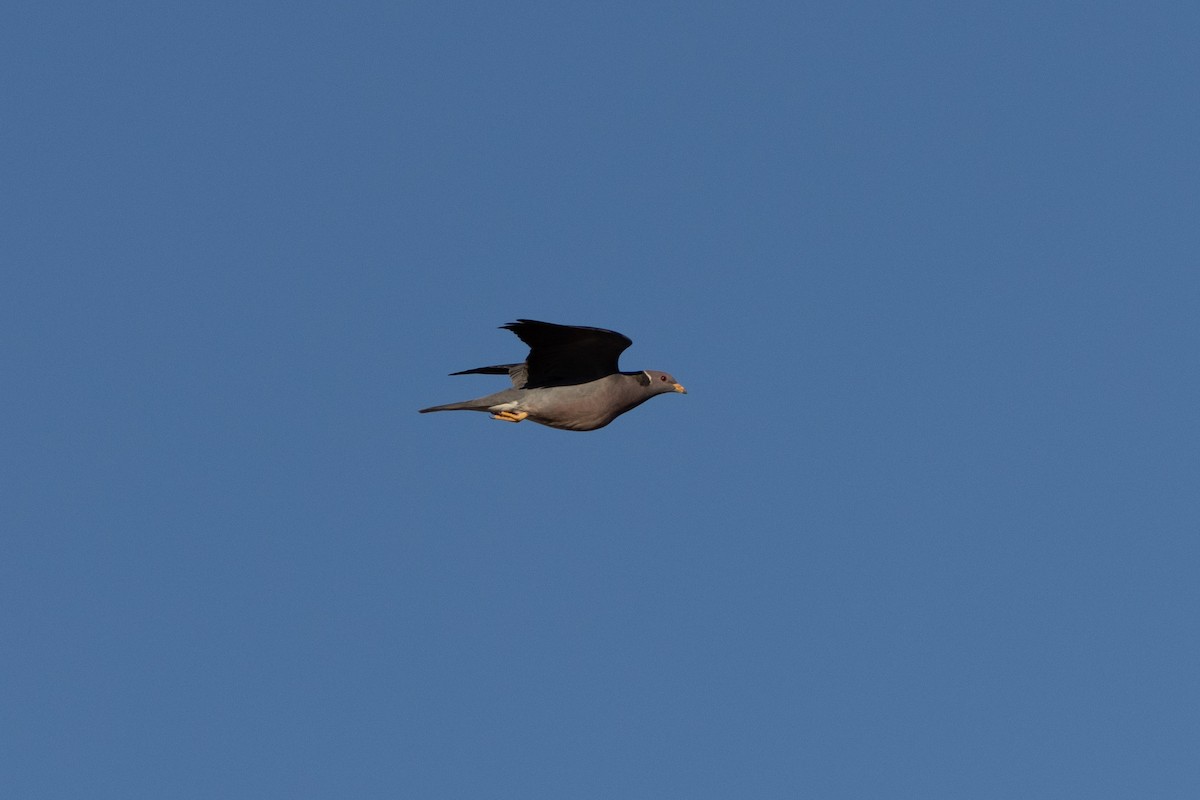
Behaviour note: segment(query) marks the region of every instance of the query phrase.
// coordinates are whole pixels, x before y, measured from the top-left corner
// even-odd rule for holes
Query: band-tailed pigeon
[[[513,382],[513,388],[472,400],[420,409],[420,413],[454,410],[490,411],[493,419],[516,422],[526,419],[548,426],[567,430],[588,431],[603,427],[619,416],[658,394],[687,391],[670,375],[661,371],[619,372],[618,357],[633,342],[622,334],[599,328],[563,325],[524,319],[500,327],[514,332],[531,349],[525,362],[477,368],[451,374],[507,374]]]

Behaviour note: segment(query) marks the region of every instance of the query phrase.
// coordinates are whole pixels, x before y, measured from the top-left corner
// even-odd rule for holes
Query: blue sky
[[[1200,792],[1200,426],[1199,422],[1200,195],[1199,14],[1192,4],[998,4],[351,4],[28,4],[1,13],[2,365],[0,792],[6,797],[716,798],[743,797],[1195,798]],[[447,372],[522,358],[525,348],[499,325],[520,317],[615,328],[635,340],[622,365],[671,371],[690,393],[656,398],[599,432],[573,433],[416,409],[493,392],[502,380]]]

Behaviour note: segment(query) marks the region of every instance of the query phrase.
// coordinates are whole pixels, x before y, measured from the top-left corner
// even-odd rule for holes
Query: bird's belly
[[[530,396],[521,403],[521,408],[529,413],[529,419],[541,424],[558,429],[578,431],[588,431],[598,429],[608,424],[626,409],[615,409],[582,390],[554,393],[536,389],[530,390]]]

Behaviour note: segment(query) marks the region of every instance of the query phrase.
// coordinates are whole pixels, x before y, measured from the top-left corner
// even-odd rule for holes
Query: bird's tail
[[[425,413],[439,411],[466,410],[486,412],[496,405],[514,401],[520,396],[521,392],[514,389],[508,389],[501,392],[481,397],[454,403],[446,404],[420,409],[420,413]]]

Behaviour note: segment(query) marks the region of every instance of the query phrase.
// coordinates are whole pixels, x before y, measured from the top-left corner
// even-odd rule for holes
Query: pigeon
[[[524,363],[489,366],[457,372],[451,375],[482,374],[508,375],[512,382],[512,388],[472,400],[423,408],[420,413],[457,410],[489,412],[493,419],[517,423],[525,419],[554,428],[576,431],[589,431],[601,428],[655,395],[674,392],[686,394],[685,388],[668,373],[652,370],[621,372],[618,366],[619,355],[633,343],[628,337],[614,331],[591,327],[563,325],[526,319],[500,326],[514,333],[531,349]]]

